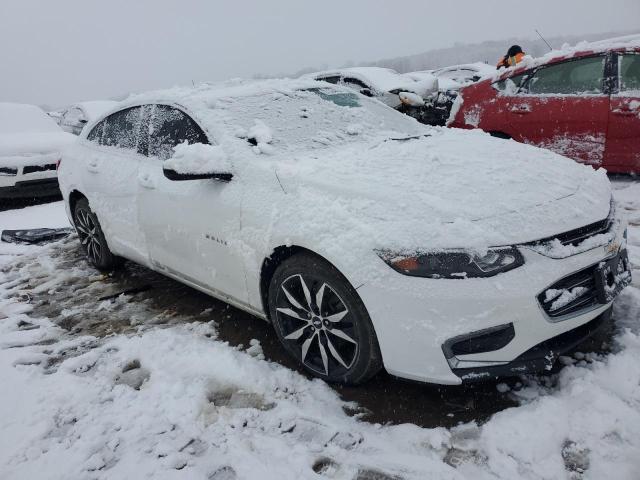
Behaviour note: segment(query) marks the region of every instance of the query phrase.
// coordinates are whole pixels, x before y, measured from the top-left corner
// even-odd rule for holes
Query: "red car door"
[[[604,166],[608,171],[616,173],[640,173],[640,52],[618,54],[618,87],[616,91],[611,97]]]
[[[600,167],[604,159],[606,133],[609,110],[609,96],[605,89],[604,78],[606,55],[600,55],[565,60],[538,68],[528,79],[515,95],[510,96],[506,106],[505,120],[515,140],[549,149],[578,161]]]

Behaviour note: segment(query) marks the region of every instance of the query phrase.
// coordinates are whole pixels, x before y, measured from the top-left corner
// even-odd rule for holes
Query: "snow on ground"
[[[568,366],[550,378],[523,377],[524,386],[511,392],[520,404],[496,414],[484,424],[468,423],[452,428],[422,428],[409,424],[388,426],[366,423],[344,412],[351,407],[323,382],[306,378],[278,364],[263,360],[257,345],[244,352],[217,339],[216,325],[208,317],[166,320],[146,318],[145,306],[122,297],[85,306],[87,316],[103,311],[106,319],[114,309],[133,320],[125,331],[101,337],[79,336],[34,313],[30,298],[49,295],[79,276],[99,280],[99,275],[81,262],[69,266],[61,276],[56,268],[58,255],[78,241],[74,237],[45,246],[25,248],[21,256],[4,255],[11,246],[0,244],[0,406],[0,477],[4,479],[99,479],[103,478],[274,479],[330,478],[341,479],[517,479],[637,479],[640,468],[640,294],[640,270],[635,266],[633,285],[624,291],[615,304],[616,331],[609,354],[578,354],[564,360]],[[66,218],[59,203],[0,213],[0,228],[66,225]],[[616,196],[630,216],[629,250],[633,265],[640,265],[640,182],[620,181],[614,184]],[[511,388],[500,383],[500,391]]]

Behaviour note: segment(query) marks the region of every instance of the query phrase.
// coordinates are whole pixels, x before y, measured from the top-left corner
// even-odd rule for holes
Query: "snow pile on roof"
[[[496,79],[503,77],[506,72],[519,71],[536,67],[558,59],[569,58],[582,53],[594,53],[605,52],[611,50],[627,50],[632,51],[640,48],[640,34],[638,34],[590,42],[584,41],[572,46],[567,44],[558,49],[554,49],[542,56],[534,58],[526,55],[524,60],[516,66],[500,70],[491,78]]]
[[[96,101],[90,101],[80,102],[74,105],[70,108],[76,107],[80,108],[86,115],[88,120],[92,120],[103,115],[117,106],[119,102],[106,100],[100,100]]]
[[[189,144],[185,142],[174,147],[174,153],[172,157],[164,161],[163,167],[181,174],[195,174],[226,173],[231,172],[231,165],[223,149],[219,146],[202,144],[198,143],[194,144]]]

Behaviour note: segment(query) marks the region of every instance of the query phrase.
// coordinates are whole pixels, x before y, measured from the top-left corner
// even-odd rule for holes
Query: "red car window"
[[[604,57],[600,56],[560,63],[538,69],[528,82],[526,87],[529,94],[543,94],[576,95],[601,94],[603,90]]]
[[[619,73],[620,83],[619,92],[635,92],[635,96],[640,96],[640,54],[626,54],[621,56],[619,62]]]

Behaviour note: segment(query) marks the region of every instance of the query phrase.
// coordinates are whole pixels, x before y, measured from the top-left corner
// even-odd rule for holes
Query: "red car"
[[[449,126],[461,128],[479,128],[496,136],[547,148],[578,161],[616,173],[640,173],[640,37],[636,37],[630,42],[613,41],[592,43],[584,50],[554,53],[507,70],[495,77],[473,84],[462,89],[449,118]]]

